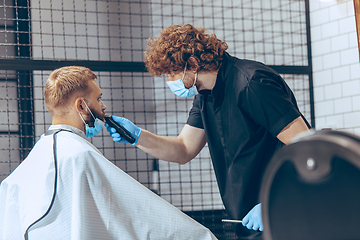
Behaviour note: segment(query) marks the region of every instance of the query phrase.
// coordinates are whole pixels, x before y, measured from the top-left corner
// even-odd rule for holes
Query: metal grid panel
[[[283,0],[244,0],[240,1],[212,0],[204,0],[200,1],[150,1],[152,25],[151,23],[152,35],[157,36],[163,27],[172,24],[187,23],[191,23],[197,26],[202,26],[214,33],[229,45],[229,52],[241,58],[254,59],[265,63],[269,65],[279,65],[304,66],[308,65],[306,33],[306,26],[305,1]]]
[[[33,51],[33,59],[40,59],[92,60],[129,61],[142,61],[143,50],[146,39],[150,36],[149,27],[144,28],[143,23],[149,23],[149,2],[132,1],[128,2],[122,1],[67,0],[59,1],[32,0],[31,4]]]

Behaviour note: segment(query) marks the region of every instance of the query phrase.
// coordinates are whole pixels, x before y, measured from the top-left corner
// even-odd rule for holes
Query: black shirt
[[[187,123],[191,126],[204,129],[206,136],[221,196],[226,209],[231,219],[242,219],[258,202],[261,179],[266,166],[276,150],[283,145],[276,137],[286,126],[298,117],[301,116],[293,93],[278,73],[261,63],[248,60],[241,60],[224,53],[224,59],[218,73],[215,86],[212,90],[202,90],[194,99]]]

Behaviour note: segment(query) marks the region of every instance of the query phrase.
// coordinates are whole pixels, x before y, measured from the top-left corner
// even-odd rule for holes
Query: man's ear
[[[86,108],[84,104],[84,100],[83,102],[82,98],[78,97],[75,101],[75,107],[77,111],[78,112],[84,114],[86,114]]]
[[[188,60],[189,66],[190,64],[189,70],[192,70],[195,74],[198,71],[199,67],[199,62],[197,58],[193,56],[191,56]]]

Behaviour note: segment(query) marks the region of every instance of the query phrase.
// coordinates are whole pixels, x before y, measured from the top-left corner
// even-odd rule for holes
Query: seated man
[[[103,126],[104,112],[106,108],[101,99],[102,92],[96,81],[97,76],[88,68],[72,66],[57,69],[49,76],[45,88],[45,103],[52,117],[52,125],[36,144],[25,160],[0,184],[0,239],[8,240],[27,239],[60,239],[85,240],[94,239],[98,240],[109,239],[192,239],[197,240],[216,239],[210,231],[149,190],[106,159],[85,137],[91,137],[99,133]]]

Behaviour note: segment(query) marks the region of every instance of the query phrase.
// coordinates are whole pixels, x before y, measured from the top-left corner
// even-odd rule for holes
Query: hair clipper
[[[115,121],[113,119],[111,115],[109,116],[105,116],[105,120],[107,124],[115,129],[117,133],[119,133],[122,138],[123,138],[131,144],[135,142],[135,138],[131,135],[129,131]]]

